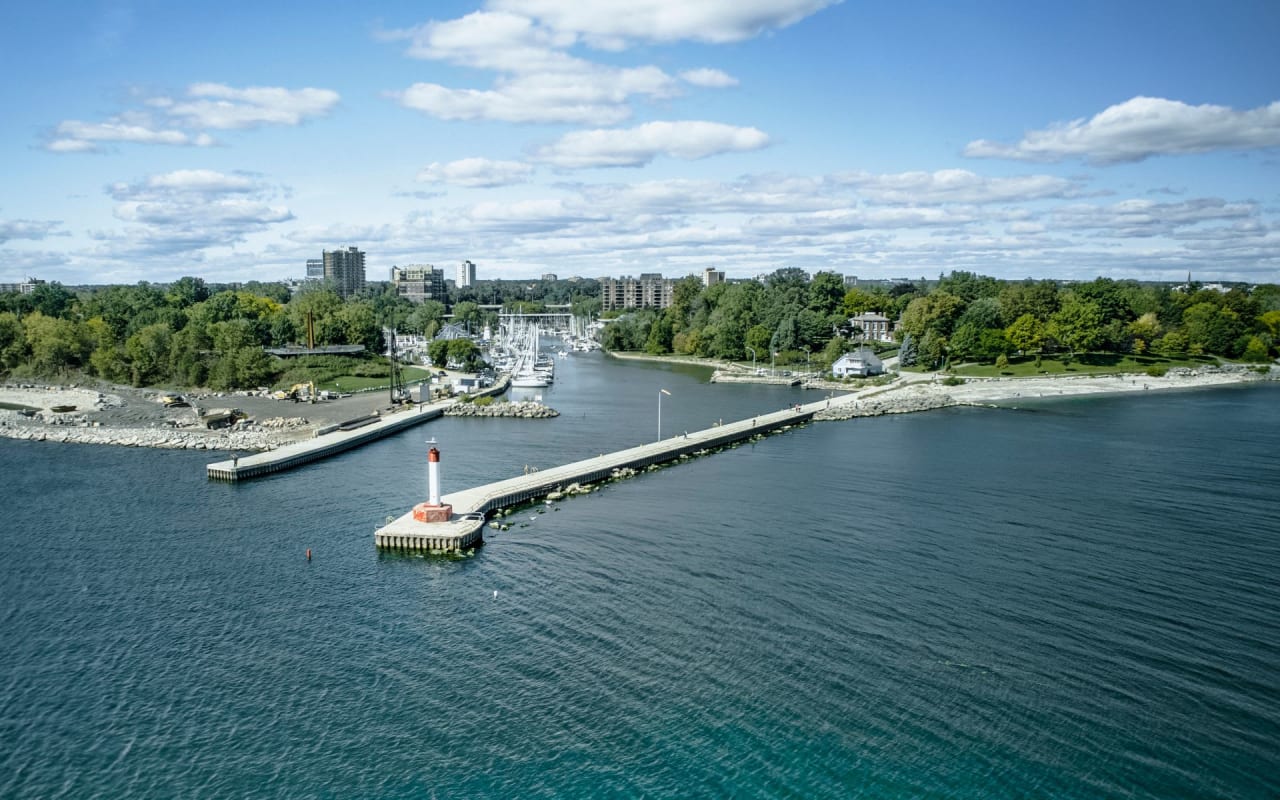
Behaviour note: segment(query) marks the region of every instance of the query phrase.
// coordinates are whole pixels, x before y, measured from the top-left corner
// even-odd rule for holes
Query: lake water
[[[470,557],[410,557],[376,552],[371,531],[424,495],[424,438],[440,440],[445,492],[656,438],[659,388],[665,435],[783,407],[807,396],[795,388],[708,385],[701,369],[619,362],[592,355],[561,360],[557,384],[539,393],[563,415],[550,421],[445,419],[299,470],[234,486],[205,481],[206,454],[0,441],[0,797],[1079,797],[1276,797],[1280,781],[1280,391],[1274,386],[1039,403],[1017,412],[965,409],[813,425],[616,484],[542,512],[526,510]]]

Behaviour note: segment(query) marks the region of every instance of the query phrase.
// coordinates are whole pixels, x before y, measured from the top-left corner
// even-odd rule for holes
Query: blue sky
[[[579,0],[491,0],[468,3],[289,3],[56,2],[4,7],[0,131],[0,283],[31,275],[70,284],[172,280],[190,274],[215,282],[298,277],[322,249],[354,245],[366,251],[370,278],[384,278],[392,264],[477,262],[480,278],[661,273],[674,277],[714,267],[740,278],[789,266],[869,277],[932,277],[958,268],[1001,277],[1199,279],[1280,282],[1280,6],[1274,2],[831,2],[827,0],[650,0],[586,3]]]

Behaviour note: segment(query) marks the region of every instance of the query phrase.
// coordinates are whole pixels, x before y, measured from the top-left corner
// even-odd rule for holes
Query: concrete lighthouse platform
[[[417,520],[411,511],[375,531],[375,545],[384,549],[426,552],[459,552],[473,548],[482,543],[485,518],[484,513],[451,514],[449,520],[424,522]]]
[[[485,522],[485,513],[473,512],[460,515],[454,514],[452,505],[442,502],[440,491],[440,453],[433,438],[429,442],[427,479],[428,499],[415,505],[411,511],[375,531],[375,544],[380,548],[430,552],[458,552],[475,547],[482,542],[482,533]]]

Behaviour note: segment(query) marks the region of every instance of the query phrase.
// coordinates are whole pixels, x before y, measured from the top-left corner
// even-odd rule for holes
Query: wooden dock
[[[534,501],[574,484],[591,484],[625,475],[627,470],[636,470],[690,456],[808,421],[828,401],[820,401],[717,426],[618,451],[445,495],[440,501],[453,507],[455,514],[448,523],[426,523],[415,520],[411,511],[375,531],[375,544],[381,548],[434,552],[457,552],[481,544],[484,522],[490,512]]]

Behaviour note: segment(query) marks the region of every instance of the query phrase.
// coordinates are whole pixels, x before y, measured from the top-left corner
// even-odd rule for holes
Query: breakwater
[[[534,501],[575,484],[581,486],[607,479],[625,477],[648,467],[706,453],[718,448],[808,421],[828,403],[824,401],[794,407],[637,446],[445,495],[441,500],[456,511],[448,522],[419,522],[411,511],[375,530],[375,543],[378,547],[431,552],[457,552],[480,544],[487,515],[493,511]]]
[[[534,401],[524,401],[522,402],[499,402],[483,405],[472,402],[461,402],[452,404],[445,409],[444,416],[455,417],[513,418],[542,419],[559,416],[559,411]]]
[[[318,434],[316,438],[283,446],[271,451],[208,464],[207,475],[210,479],[234,482],[284,471],[342,452],[441,416],[444,409],[419,406],[413,409],[405,409],[345,423],[326,433]]]

